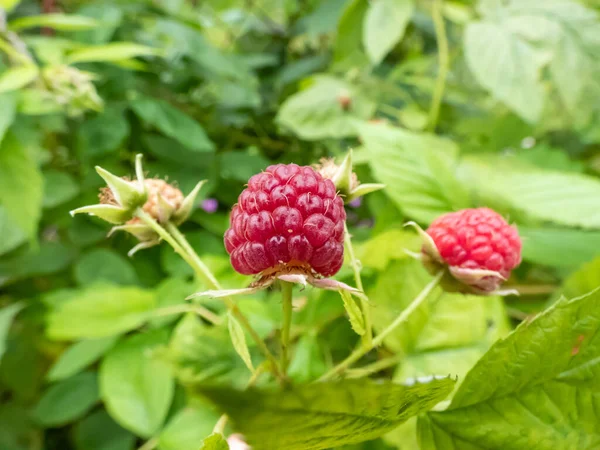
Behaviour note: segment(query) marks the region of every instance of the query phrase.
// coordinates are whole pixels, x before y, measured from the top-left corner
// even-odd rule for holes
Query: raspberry
[[[277,272],[292,268],[313,272],[326,277],[333,275],[339,271],[343,262],[344,224],[346,217],[342,198],[337,195],[335,186],[331,180],[325,179],[311,167],[279,164],[268,167],[265,171],[250,178],[248,186],[240,195],[230,217],[230,228],[225,232],[224,241],[234,269],[240,273],[248,275],[269,271]]]
[[[509,277],[512,270],[520,264],[522,243],[516,228],[510,225],[496,212],[488,208],[467,209],[446,214],[436,219],[426,231],[433,241],[443,262],[452,268],[493,271],[499,273],[504,280]],[[502,279],[498,277],[485,277],[475,284],[476,288],[486,291],[494,291],[499,285]]]

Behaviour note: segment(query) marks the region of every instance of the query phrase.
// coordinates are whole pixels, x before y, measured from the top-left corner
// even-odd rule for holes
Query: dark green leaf
[[[148,438],[154,435],[162,426],[166,418],[174,393],[174,385],[170,365],[165,361],[161,360],[157,352],[161,346],[166,345],[168,338],[168,332],[164,328],[132,336],[117,344],[105,357],[100,368],[100,386],[102,398],[111,416],[125,428],[143,437]]]
[[[47,318],[47,334],[51,339],[63,340],[108,337],[134,329],[143,324],[155,306],[155,298],[154,293],[137,288],[97,285],[78,292],[72,297],[55,305]]]
[[[532,321],[523,323],[507,338],[496,343],[468,374],[447,411],[430,413],[420,423],[421,448],[441,449],[456,448],[489,449],[551,449],[562,448],[595,449],[600,441],[596,424],[600,421],[595,403],[600,390],[598,356],[600,349],[600,317],[597,313],[600,309],[600,292],[596,290],[590,294],[570,300],[563,299]]]
[[[76,181],[67,173],[52,170],[44,172],[44,197],[42,202],[43,208],[53,208],[70,200],[77,196],[79,192],[79,187]]]
[[[135,436],[121,427],[112,420],[105,410],[100,410],[93,413],[78,423],[74,432],[74,440],[78,450],[132,450],[135,442]]]
[[[288,370],[288,374],[296,383],[305,383],[316,379],[328,369],[323,357],[323,352],[319,345],[317,337],[314,333],[307,333],[299,338],[294,347],[293,357]]]
[[[78,130],[77,136],[78,140],[78,146],[84,155],[92,157],[100,156],[117,150],[129,133],[129,125],[123,108],[109,105],[104,111],[95,117],[84,122]]]
[[[85,372],[59,382],[49,387],[43,395],[33,411],[33,415],[36,421],[45,427],[54,427],[61,426],[76,420],[83,416],[99,399],[97,377],[95,373],[89,372]]]
[[[386,383],[376,383],[365,380],[330,383],[318,383],[301,386],[282,391],[251,388],[245,391],[238,391],[226,388],[198,388],[201,392],[222,408],[254,450],[319,450],[373,439],[394,428],[411,417],[428,410],[444,399],[452,389],[454,382],[449,379],[434,379],[427,382],[409,386]]]
[[[124,257],[118,253],[107,249],[94,249],[85,254],[79,259],[75,265],[74,274],[76,281],[83,286],[92,284],[96,282],[106,282],[124,285],[133,285],[138,284],[138,279],[135,270],[129,261]]]
[[[3,238],[0,242],[0,255],[12,251],[26,241],[26,237],[22,230],[9,218],[3,207],[0,206],[0,234]]]
[[[214,150],[214,145],[209,139],[201,125],[197,123],[194,119],[185,113],[162,100],[154,99],[150,97],[141,97],[134,100],[130,105],[134,112],[143,120],[148,124],[159,130],[167,136],[179,141],[183,145],[196,152],[209,152]]]
[[[6,342],[9,331],[12,323],[15,317],[18,313],[25,305],[22,303],[15,303],[4,307],[0,309],[0,362],[2,361],[2,357],[6,349]]]

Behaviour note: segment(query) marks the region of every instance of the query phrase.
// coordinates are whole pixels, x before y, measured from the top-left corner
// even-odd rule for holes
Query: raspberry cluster
[[[344,224],[346,217],[342,198],[337,195],[335,186],[331,180],[325,179],[311,167],[279,164],[268,167],[265,171],[250,178],[248,186],[240,195],[230,217],[230,227],[223,238],[235,270],[243,274],[258,274],[271,268],[275,271],[293,268],[311,271],[326,277],[333,275],[339,271],[343,262]]]
[[[433,240],[441,257],[448,266],[466,269],[480,269],[498,272],[504,279],[508,278],[512,270],[520,264],[522,244],[517,229],[506,222],[502,216],[488,208],[479,208],[475,209],[467,209],[443,215],[435,220],[426,231]]]

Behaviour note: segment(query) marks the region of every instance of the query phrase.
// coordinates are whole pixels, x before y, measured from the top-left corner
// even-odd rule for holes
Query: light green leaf
[[[340,290],[339,292],[342,298],[347,315],[348,313],[349,320],[353,330],[359,335],[362,336],[365,334],[365,329],[364,318],[362,312],[360,308],[356,303],[349,292],[345,290]]]
[[[89,415],[77,424],[74,431],[74,439],[77,450],[132,450],[136,439],[134,435],[124,429],[114,422],[105,410],[99,410]]]
[[[69,53],[66,60],[69,64],[95,62],[116,62],[136,57],[147,56],[156,56],[161,54],[161,50],[150,47],[134,43],[126,42],[114,42],[104,45],[84,47],[73,51]]]
[[[364,20],[363,31],[363,42],[367,54],[374,65],[379,64],[385,57],[403,37],[405,30],[414,10],[414,4],[413,0],[378,0],[369,2],[368,9]]]
[[[26,241],[26,237],[22,230],[10,219],[2,206],[0,206],[0,234],[3,238],[0,242],[0,256],[15,249]]]
[[[434,449],[482,449],[491,450],[526,449],[549,450],[574,448],[591,450],[598,447],[600,440],[597,425],[600,419],[597,406],[597,399],[600,392],[598,355],[600,351],[600,292],[596,290],[590,294],[570,300],[563,299],[531,322],[524,322],[507,338],[496,343],[469,373],[446,411],[430,413],[419,421],[421,448]]]
[[[600,257],[597,257],[581,267],[576,271],[568,276],[554,294],[551,299],[552,302],[557,300],[562,297],[572,298],[581,296],[599,287],[600,285]]]
[[[161,433],[159,437],[159,446],[160,450],[198,450],[199,443],[208,435],[212,432],[213,427],[218,420],[219,416],[211,405],[199,404],[194,403],[194,406],[187,407],[179,412],[167,425]]]
[[[43,191],[43,180],[39,169],[28,150],[21,145],[14,136],[10,135],[6,135],[0,146],[0,203],[11,220],[23,230],[28,237],[32,238],[35,234],[40,216]]]
[[[0,93],[15,91],[26,86],[38,77],[39,71],[39,67],[33,64],[28,64],[28,65],[12,67],[6,70],[0,74]]]
[[[288,370],[288,376],[298,383],[304,383],[312,381],[316,379],[321,375],[326,372],[327,366],[324,359],[323,352],[320,347],[316,333],[304,333],[298,340],[294,347],[293,357]]]
[[[478,82],[489,91],[494,97],[503,102],[525,120],[535,124],[540,118],[545,100],[545,93],[540,78],[540,73],[544,60],[539,50],[525,40],[515,35],[506,27],[493,22],[473,22],[468,25],[465,32],[465,55],[468,65]]]
[[[538,169],[511,164],[500,158],[468,158],[463,160],[461,169],[471,177],[470,185],[476,189],[480,197],[491,204],[500,203],[526,215],[533,219],[548,221],[561,225],[588,228],[600,228],[600,182],[596,177],[580,174]]]
[[[21,1],[22,0],[0,0],[0,7],[4,8],[7,12],[11,12]]]
[[[62,31],[75,31],[88,29],[97,27],[99,24],[96,20],[84,16],[70,15],[58,13],[52,13],[50,14],[46,14],[34,16],[26,16],[10,21],[9,28],[13,30],[17,30],[34,27],[47,27]]]
[[[0,104],[2,105],[2,109],[0,112],[0,145],[3,139],[6,132],[14,122],[16,116],[17,102],[17,96],[12,93],[5,93],[0,95]]]
[[[470,202],[464,187],[456,180],[455,171],[458,148],[450,141],[428,134],[422,134],[378,124],[365,124],[359,125],[359,134],[370,157],[370,164],[376,178],[387,186],[385,191],[404,213],[421,222],[428,223],[441,214],[449,211],[468,207]]]
[[[155,306],[155,297],[152,292],[132,287],[121,287],[105,285],[97,285],[78,292],[75,296],[59,303],[55,304],[47,319],[47,326],[46,333],[51,339],[64,340],[107,337],[132,330],[143,324]]]
[[[199,450],[229,450],[230,448],[226,440],[222,434],[218,433],[213,433],[202,441],[202,445]]]
[[[519,226],[518,230],[523,242],[523,258],[527,261],[548,266],[557,267],[573,268],[591,260],[600,253],[600,232],[561,228],[538,228]],[[578,294],[580,295],[592,289],[588,289]],[[573,294],[567,297],[574,297]]]
[[[72,376],[76,374],[98,360],[104,354],[114,345],[118,338],[115,336],[110,336],[105,338],[85,340],[75,343],[62,353],[50,369],[46,377],[50,381],[58,381]]]
[[[244,331],[241,325],[233,315],[229,312],[228,317],[228,328],[233,347],[251,372],[255,371],[252,361],[249,349],[246,340]]]
[[[310,140],[317,140],[329,138],[339,138],[357,135],[355,124],[356,119],[365,119],[370,117],[375,109],[375,104],[365,94],[352,85],[342,80],[326,75],[319,75],[310,79],[308,85],[302,90],[288,98],[281,106],[276,119],[280,126],[291,131],[303,139]]]
[[[74,269],[74,275],[77,282],[83,286],[92,284],[96,282],[105,282],[124,285],[133,285],[138,284],[138,280],[136,272],[130,261],[115,251],[107,249],[94,249],[84,254],[77,262]]]
[[[199,152],[210,152],[214,150],[214,145],[209,139],[201,125],[188,115],[163,100],[154,99],[150,97],[141,97],[134,100],[130,105],[134,112],[143,120],[150,125],[156,128],[166,135],[178,141],[190,149]]]
[[[44,172],[44,196],[42,204],[44,208],[52,208],[71,200],[79,194],[79,187],[76,181],[68,173],[52,170]]]
[[[168,330],[160,329],[132,336],[117,344],[105,357],[100,368],[100,389],[102,398],[111,416],[125,428],[145,438],[153,436],[162,426],[167,415],[174,393],[174,382],[170,367],[167,362],[160,359],[156,353],[159,348],[168,342]]]
[[[22,303],[14,303],[0,309],[0,363],[6,349],[6,342],[11,325],[16,315],[26,306]]]
[[[362,380],[327,383],[315,383],[282,390],[252,388],[243,392],[227,388],[197,388],[200,392],[218,405],[231,419],[236,430],[243,434],[254,450],[319,450],[375,439],[413,416],[430,409],[445,398],[453,388],[454,380],[445,378],[409,385],[378,383]]]
[[[406,251],[419,252],[422,244],[420,237],[414,232],[401,229],[391,229],[380,233],[359,245],[356,250],[357,256],[363,268],[371,268],[379,271],[383,271],[391,261],[410,257]]]
[[[89,372],[84,372],[62,381],[49,387],[42,396],[33,411],[33,416],[38,423],[45,427],[56,427],[65,425],[80,418],[96,404],[99,399],[97,378],[95,373]]]

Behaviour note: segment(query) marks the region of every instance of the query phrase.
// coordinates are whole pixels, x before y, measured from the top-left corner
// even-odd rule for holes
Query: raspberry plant
[[[432,0],[311,0],[307,2],[241,1],[0,0],[0,433],[0,450],[280,450],[597,449],[598,395],[600,248],[600,182],[598,178],[598,4],[591,0],[479,0],[475,2]]]

